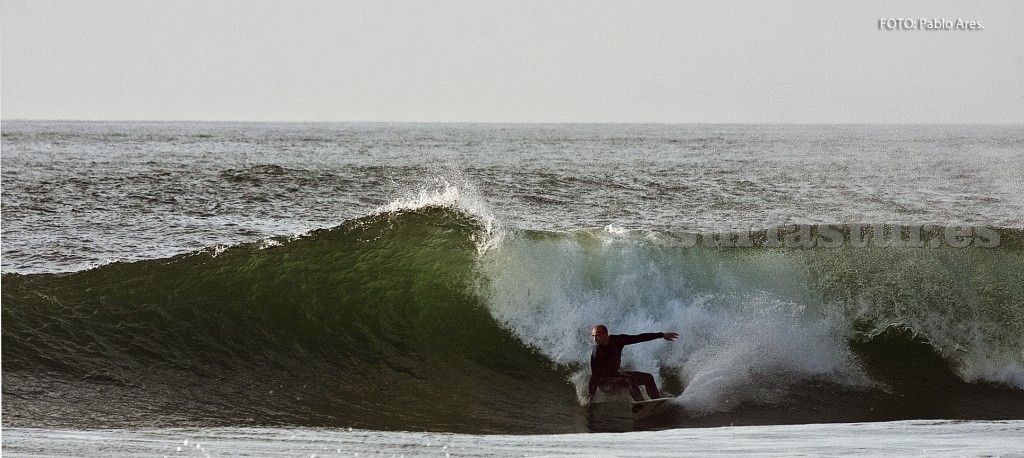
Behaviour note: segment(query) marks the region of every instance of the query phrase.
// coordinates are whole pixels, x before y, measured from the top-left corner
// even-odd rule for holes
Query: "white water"
[[[7,457],[49,456],[160,457],[340,457],[367,456],[509,457],[536,456],[700,456],[905,456],[937,457],[986,456],[1024,456],[1024,421],[1004,421],[1000,422],[902,421],[901,422],[700,428],[645,432],[518,436],[324,429],[234,428],[114,430],[92,430],[4,429],[3,454]]]
[[[856,386],[869,383],[853,362],[845,341],[850,325],[840,309],[822,306],[806,288],[800,265],[778,253],[748,251],[738,260],[698,249],[676,250],[657,239],[645,239],[619,231],[598,230],[571,234],[507,234],[500,245],[486,254],[480,264],[486,280],[482,289],[495,318],[521,338],[556,363],[586,367],[593,344],[588,334],[591,327],[602,322],[614,333],[633,334],[648,332],[679,332],[677,342],[656,341],[628,347],[623,354],[623,366],[657,375],[661,367],[675,369],[686,392],[676,400],[692,412],[728,411],[741,402],[769,403],[789,383],[816,377]],[[587,377],[573,377],[582,402]]]

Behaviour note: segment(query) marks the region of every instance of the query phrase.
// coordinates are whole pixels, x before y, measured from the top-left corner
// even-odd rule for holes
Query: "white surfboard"
[[[630,412],[633,419],[637,420],[645,418],[656,412],[663,404],[673,398],[659,398],[655,399],[651,399],[642,401],[630,402]]]

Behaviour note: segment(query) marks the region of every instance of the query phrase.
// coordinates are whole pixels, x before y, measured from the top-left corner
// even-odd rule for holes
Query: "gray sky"
[[[95,119],[312,121],[645,122],[946,123],[1024,123],[1024,1],[674,1],[670,2],[534,1],[92,1],[2,0],[0,12],[0,115],[4,119]],[[979,21],[983,30],[879,30],[880,18],[910,18],[921,28],[920,18]]]

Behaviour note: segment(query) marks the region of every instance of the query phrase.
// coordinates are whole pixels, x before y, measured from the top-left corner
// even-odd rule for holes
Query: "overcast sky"
[[[286,121],[363,121],[791,123],[1024,123],[1024,1],[1008,1],[636,1],[216,1],[2,0],[0,12],[0,115],[4,119],[90,119]],[[922,30],[921,17],[979,22],[982,30]],[[918,30],[879,30],[880,18],[910,18]]]

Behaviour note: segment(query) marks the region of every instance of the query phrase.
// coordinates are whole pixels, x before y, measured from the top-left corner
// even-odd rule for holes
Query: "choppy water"
[[[75,270],[111,260],[151,259],[226,244],[334,226],[397,200],[453,185],[509,228],[559,230],[612,226],[639,229],[691,229],[722,225],[763,226],[782,222],[970,224],[1020,228],[1024,225],[1024,205],[1019,197],[1024,189],[1024,129],[1020,126],[924,126],[472,125],[7,122],[3,123],[3,268],[6,273]]]

